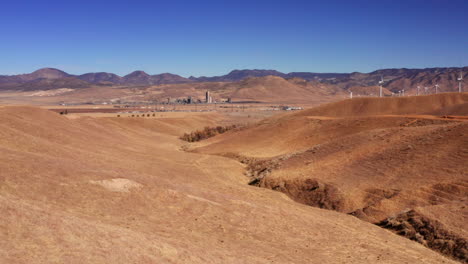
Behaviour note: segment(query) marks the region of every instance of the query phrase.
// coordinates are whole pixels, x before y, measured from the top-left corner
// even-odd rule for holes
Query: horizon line
[[[142,72],[147,74],[151,76],[158,75],[167,74],[171,74],[179,76],[187,79],[192,78],[200,78],[207,77],[205,78],[219,77],[230,74],[235,71],[275,71],[282,74],[301,73],[326,74],[345,74],[360,73],[367,74],[381,70],[396,70],[400,69],[413,70],[441,69],[446,69],[450,68],[463,69],[468,67],[468,66],[439,66],[435,67],[415,68],[400,67],[400,68],[393,67],[387,68],[380,68],[372,71],[366,72],[355,71],[349,72],[334,72],[330,71],[328,72],[306,71],[298,71],[284,72],[274,69],[264,69],[254,68],[234,69],[230,71],[225,74],[219,75],[214,75],[210,76],[204,75],[197,76],[191,75],[189,77],[185,77],[182,75],[176,73],[166,72],[151,74],[143,70],[135,70],[128,73],[124,75],[120,75],[109,71],[93,71],[87,72],[80,74],[76,74],[70,73],[64,70],[54,67],[43,67],[28,73],[6,74],[0,74],[0,76],[10,76],[30,74],[40,70],[50,69],[55,70],[61,71],[67,74],[74,76],[79,76],[87,74],[98,73],[105,73],[114,74],[120,77],[124,77],[130,74],[137,72]]]

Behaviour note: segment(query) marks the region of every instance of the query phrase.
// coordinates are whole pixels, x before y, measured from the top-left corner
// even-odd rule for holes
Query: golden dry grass
[[[5,107],[0,109],[0,263],[377,263],[450,263],[454,262],[413,242],[351,216],[301,205],[292,201],[280,193],[248,186],[242,165],[231,159],[182,151],[183,142],[178,139],[181,133],[217,123],[216,117],[205,116],[181,119],[81,118],[71,119],[43,109],[26,107]]]
[[[411,209],[432,220],[440,222],[443,230],[452,236],[459,235],[464,243],[458,244],[465,255],[461,260],[466,261],[466,243],[468,239],[465,226],[467,212],[466,202],[468,198],[468,122],[464,118],[468,94],[453,94],[436,95],[405,98],[363,98],[343,101],[267,119],[248,129],[224,134],[193,145],[192,152],[214,154],[230,157],[239,157],[250,162],[254,182],[259,186],[283,192],[293,199],[301,203],[354,215],[369,222],[377,223]],[[459,117],[454,119],[442,118],[438,116],[448,112]],[[453,247],[454,241],[446,241],[448,247]]]

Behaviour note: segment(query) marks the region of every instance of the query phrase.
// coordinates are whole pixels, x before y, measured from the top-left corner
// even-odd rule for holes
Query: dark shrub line
[[[231,126],[226,126],[206,127],[202,130],[200,130],[194,131],[190,133],[185,133],[179,138],[181,139],[190,142],[194,142],[206,139],[214,136],[220,134],[224,133],[230,130],[238,128],[238,126],[236,125],[229,125]]]

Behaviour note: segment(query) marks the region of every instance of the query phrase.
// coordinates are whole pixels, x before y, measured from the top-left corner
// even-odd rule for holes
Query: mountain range
[[[404,89],[408,90],[415,90],[418,85],[423,91],[425,87],[432,87],[437,84],[444,88],[440,91],[455,91],[458,84],[457,79],[462,71],[465,78],[468,72],[468,67],[459,68],[453,67],[440,68],[410,69],[405,68],[395,69],[382,69],[367,73],[326,73],[298,72],[284,73],[274,70],[250,69],[240,70],[234,70],[225,75],[209,77],[192,77],[187,78],[174,74],[166,73],[151,75],[143,71],[135,71],[125,76],[121,76],[111,73],[104,72],[88,73],[80,75],[73,75],[54,68],[43,68],[28,74],[10,75],[0,75],[0,90],[45,90],[61,88],[79,88],[95,86],[150,86],[154,85],[211,82],[239,82],[247,78],[254,77],[277,76],[285,79],[298,78],[308,81],[317,81],[322,83],[335,85],[342,89],[347,90],[351,88],[376,86],[381,78],[385,80],[384,87],[393,93]]]

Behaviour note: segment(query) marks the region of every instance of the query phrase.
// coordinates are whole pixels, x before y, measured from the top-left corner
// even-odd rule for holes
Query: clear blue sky
[[[305,1],[245,0],[141,1],[85,1],[24,1],[2,1],[0,8],[0,74],[12,74],[30,72],[42,67],[55,67],[74,74],[101,71],[112,72],[123,75],[135,70],[143,70],[151,74],[169,72],[186,76],[208,76],[225,74],[233,69],[274,69],[285,72],[298,71],[325,72],[369,72],[378,68],[401,67],[413,68],[468,65],[468,0],[351,0]]]

